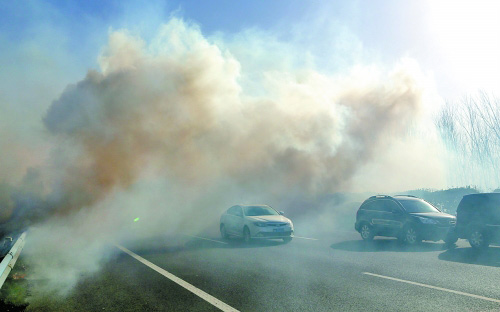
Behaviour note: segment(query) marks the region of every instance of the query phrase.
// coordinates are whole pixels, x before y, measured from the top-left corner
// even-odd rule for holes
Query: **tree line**
[[[448,179],[448,184],[454,186],[473,185],[481,189],[490,191],[499,187],[500,183],[499,171],[500,167],[500,98],[482,91],[474,95],[465,96],[457,101],[449,101],[443,106],[436,119],[435,123],[447,151]]]

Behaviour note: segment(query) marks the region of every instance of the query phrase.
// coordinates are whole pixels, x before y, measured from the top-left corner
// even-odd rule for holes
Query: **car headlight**
[[[255,222],[252,224],[256,225],[254,226],[263,227],[267,226],[267,223],[263,222]]]
[[[418,217],[423,224],[437,224],[438,222],[432,219],[423,217]]]

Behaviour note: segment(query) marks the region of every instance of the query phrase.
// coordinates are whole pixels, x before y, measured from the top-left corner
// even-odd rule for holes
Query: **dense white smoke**
[[[258,81],[252,81],[252,91],[258,84],[261,92],[247,91],[245,70],[231,52],[205,38],[197,27],[173,19],[162,27],[157,37],[148,43],[123,31],[111,32],[108,44],[99,59],[101,71],[90,71],[83,80],[66,88],[60,97],[53,102],[42,121],[56,143],[49,163],[41,168],[49,208],[43,219],[32,227],[26,251],[36,276],[50,280],[48,285],[63,292],[71,288],[82,274],[95,271],[108,254],[105,250],[108,243],[133,236],[175,232],[188,227],[195,230],[203,228],[208,220],[216,219],[224,208],[237,202],[275,202],[284,197],[317,195],[349,190],[359,169],[385,153],[391,145],[390,140],[403,140],[409,127],[417,121],[422,109],[422,90],[417,66],[409,60],[403,60],[388,71],[375,67],[359,67],[342,76],[330,76],[310,68],[263,72]],[[138,223],[131,222],[136,217],[141,217]]]

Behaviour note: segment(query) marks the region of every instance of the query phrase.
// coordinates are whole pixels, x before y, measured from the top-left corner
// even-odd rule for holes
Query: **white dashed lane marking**
[[[428,288],[447,292],[451,293],[470,297],[497,303],[500,303],[499,299],[490,298],[478,295],[468,293],[439,287],[426,284],[410,281],[396,278],[377,274],[367,272],[363,272],[362,274],[371,276],[390,280],[409,284]]]
[[[304,239],[307,240],[315,240],[316,241],[320,239],[312,238],[298,236],[294,236],[294,238]]]

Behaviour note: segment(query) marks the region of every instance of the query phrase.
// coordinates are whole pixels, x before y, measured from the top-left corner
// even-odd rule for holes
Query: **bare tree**
[[[449,181],[453,186],[468,185],[477,185],[484,189],[492,189],[500,186],[500,101],[497,97],[480,91],[477,95],[469,95],[456,102],[447,102],[438,115],[435,123],[445,146],[450,155]]]

